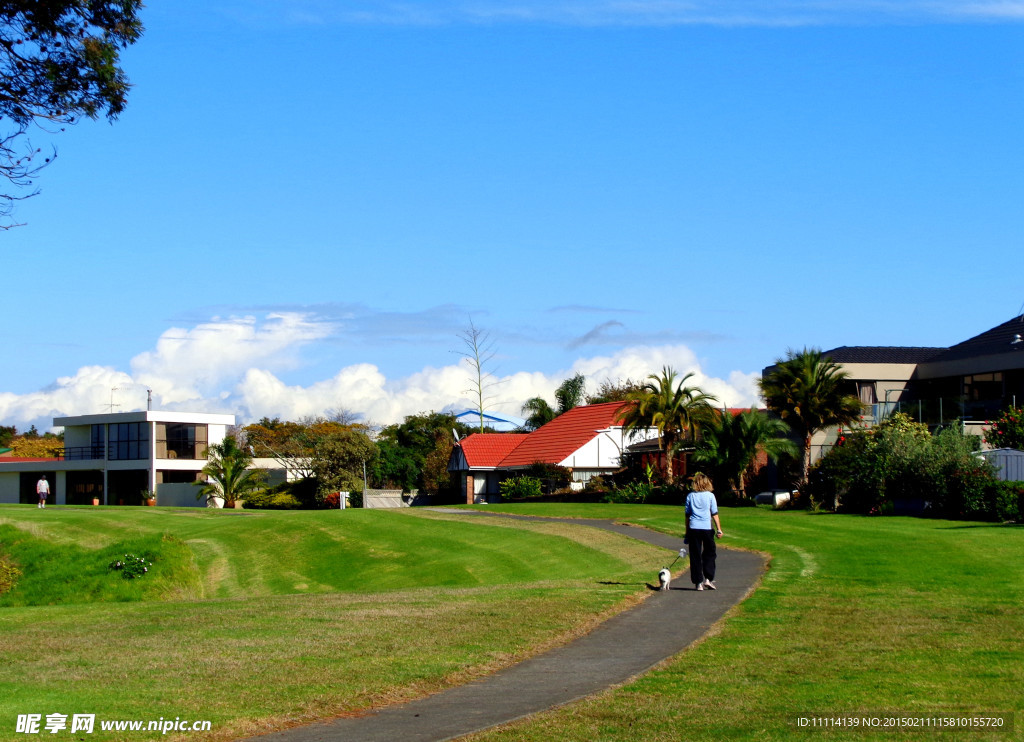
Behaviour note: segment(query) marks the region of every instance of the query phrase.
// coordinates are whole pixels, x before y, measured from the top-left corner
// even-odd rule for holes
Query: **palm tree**
[[[811,438],[817,432],[836,425],[848,425],[859,420],[864,408],[858,398],[847,391],[846,384],[848,377],[839,364],[834,363],[819,350],[804,348],[800,353],[789,350],[785,359],[777,359],[775,364],[759,382],[760,390],[768,408],[778,414],[801,439],[802,455],[801,488],[807,483],[811,462]]]
[[[557,409],[551,407],[546,400],[540,397],[530,398],[523,406],[523,411],[529,413],[526,420],[526,427],[534,430],[549,422],[558,416],[584,403],[585,399],[585,375],[578,373],[573,376],[564,380],[555,391]]]
[[[263,474],[262,470],[248,468],[252,461],[252,456],[246,451],[238,446],[236,438],[232,435],[227,435],[222,443],[209,446],[208,453],[208,462],[201,471],[207,480],[196,482],[201,486],[197,497],[222,497],[226,506],[238,500],[243,499],[245,495],[259,489],[263,482]]]
[[[728,482],[730,488],[739,492],[741,497],[746,497],[746,481],[747,471],[760,451],[764,451],[772,461],[777,461],[782,455],[797,456],[799,448],[786,437],[790,432],[789,427],[780,419],[768,416],[764,411],[749,409],[734,415],[724,410],[703,427],[700,441],[694,454],[694,460],[708,465]]]
[[[629,395],[630,405],[624,407],[619,416],[625,430],[632,435],[645,428],[656,428],[659,435],[659,444],[666,453],[666,482],[670,485],[674,483],[674,476],[672,458],[680,442],[688,434],[691,439],[695,439],[698,428],[713,415],[712,403],[716,398],[703,392],[699,387],[689,387],[685,384],[694,374],[688,373],[677,381],[677,374],[673,368],[665,366],[660,376],[651,374],[638,390]]]
[[[555,391],[555,397],[558,407],[557,415],[560,415],[584,403],[585,395],[585,386],[586,380],[584,374],[578,373],[573,376],[564,380]]]
[[[525,402],[522,409],[524,413],[528,413],[525,424],[527,428],[535,430],[554,419],[557,414],[547,401],[540,397],[534,397]]]

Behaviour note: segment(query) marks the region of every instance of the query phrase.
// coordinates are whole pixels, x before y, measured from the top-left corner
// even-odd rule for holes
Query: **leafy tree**
[[[201,486],[197,498],[222,497],[226,507],[263,487],[264,471],[250,468],[252,457],[245,449],[240,447],[235,437],[228,434],[221,443],[209,446],[207,463],[201,471],[207,480],[196,482]]]
[[[556,412],[547,401],[540,397],[535,397],[527,400],[522,407],[522,411],[527,414],[525,423],[525,427],[531,430],[535,430],[551,421],[557,416]]]
[[[380,453],[369,474],[370,480],[380,485],[398,487],[407,490],[418,488],[428,492],[436,492],[446,488],[447,462],[455,442],[453,430],[460,435],[470,434],[473,429],[457,421],[453,415],[446,413],[430,412],[405,417],[402,423],[386,426],[379,433],[376,440]],[[443,475],[439,462],[443,458]]]
[[[624,429],[634,435],[645,428],[656,428],[659,435],[659,444],[666,453],[665,482],[671,486],[675,481],[672,458],[680,442],[685,438],[696,439],[697,430],[715,413],[710,403],[717,401],[714,396],[706,394],[698,387],[685,386],[694,373],[688,373],[677,381],[677,374],[673,368],[665,366],[660,375],[651,374],[638,390],[630,395],[629,400],[632,404],[625,406],[620,414]]]
[[[30,436],[26,435],[14,437],[9,444],[13,456],[29,458],[55,458],[63,455],[64,447],[62,436],[56,436],[52,434]]]
[[[807,484],[811,463],[811,439],[815,433],[833,426],[847,425],[860,420],[863,408],[858,398],[848,392],[848,377],[841,367],[816,349],[805,349],[800,352],[788,351],[786,358],[776,360],[775,364],[759,382],[760,390],[768,408],[778,414],[800,439],[802,450],[802,466],[799,487],[803,487]]]
[[[15,426],[0,426],[0,448],[8,447],[13,439],[17,435],[17,430]]]
[[[0,121],[0,171],[14,189],[31,187],[35,177],[55,156],[32,146],[27,134],[34,125],[46,133],[75,123],[81,117],[97,118],[102,112],[111,122],[123,111],[130,86],[119,64],[120,50],[137,41],[143,29],[138,13],[142,6],[141,0],[7,0],[0,3]],[[0,216],[6,217],[12,212],[15,201],[32,196],[34,191],[18,197],[13,190],[0,194]]]
[[[564,380],[555,391],[555,397],[557,405],[558,414],[560,415],[584,403],[585,399],[585,378],[583,374],[579,373]]]
[[[531,398],[525,402],[522,409],[524,413],[528,413],[526,420],[526,427],[534,430],[549,422],[558,416],[584,403],[585,399],[585,378],[583,374],[578,373],[573,376],[564,380],[555,391],[556,408],[552,408],[547,401],[540,397]]]
[[[322,437],[316,441],[313,452],[311,465],[313,477],[316,482],[316,498],[318,505],[323,503],[326,497],[331,493],[340,491],[361,492],[363,488],[363,463],[369,465],[377,455],[377,447],[364,432],[349,428]]]
[[[702,428],[701,437],[693,457],[696,462],[708,465],[715,479],[724,480],[731,490],[737,490],[741,497],[746,497],[746,480],[748,472],[759,452],[764,451],[773,462],[783,456],[797,456],[798,447],[786,437],[790,432],[788,426],[781,420],[756,409],[751,409],[734,415],[722,410],[710,419]]]
[[[640,390],[642,386],[643,382],[636,381],[631,379],[621,380],[614,382],[606,378],[599,386],[597,391],[592,395],[587,396],[586,401],[587,404],[595,404],[628,400],[630,395]]]

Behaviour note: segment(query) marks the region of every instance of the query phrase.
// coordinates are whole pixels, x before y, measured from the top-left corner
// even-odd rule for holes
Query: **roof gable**
[[[1024,352],[1024,342],[1017,338],[1024,338],[1024,314],[1012,319],[958,344],[954,345],[935,357],[927,360],[937,362],[1017,352]]]
[[[501,463],[501,467],[528,466],[537,462],[555,464],[562,462],[596,436],[597,432],[612,427],[622,427],[618,417],[621,410],[630,403],[624,402],[610,402],[573,408],[531,433],[522,443],[509,453]]]
[[[466,437],[458,444],[461,450],[466,463],[470,468],[490,468],[497,467],[502,461],[508,455],[528,438],[530,434],[500,433],[475,433]]]

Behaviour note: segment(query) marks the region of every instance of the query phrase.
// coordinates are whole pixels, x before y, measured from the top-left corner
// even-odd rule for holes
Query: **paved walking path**
[[[687,572],[678,576],[670,590],[651,595],[638,605],[613,617],[582,638],[471,683],[404,704],[383,708],[359,717],[337,719],[259,737],[260,742],[439,742],[514,720],[579,699],[632,679],[685,649],[750,592],[767,566],[758,554],[722,548],[718,550],[716,591],[694,591]],[[570,522],[612,531],[677,552],[682,545],[679,538],[605,520],[574,519]],[[659,565],[651,565],[651,583],[656,583]],[[497,515],[475,511],[447,511],[478,515]],[[527,518],[531,520],[562,520],[554,518]]]

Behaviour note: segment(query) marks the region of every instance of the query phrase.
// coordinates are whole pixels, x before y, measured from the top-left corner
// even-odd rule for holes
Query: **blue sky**
[[[145,8],[146,34],[122,59],[134,88],[120,121],[85,122],[52,139],[59,157],[39,179],[42,194],[20,205],[15,216],[26,225],[1,234],[7,306],[0,371],[0,423],[45,427],[53,415],[139,408],[152,387],[156,407],[235,411],[242,422],[265,415],[295,417],[343,407],[384,423],[418,411],[467,406],[459,335],[472,319],[494,342],[494,409],[515,413],[528,396],[549,395],[563,377],[582,370],[592,382],[647,375],[669,362],[733,405],[751,404],[757,372],[793,346],[950,345],[1019,314],[1024,298],[1019,275],[1024,185],[1024,3],[1016,2],[487,2],[182,1]]]

